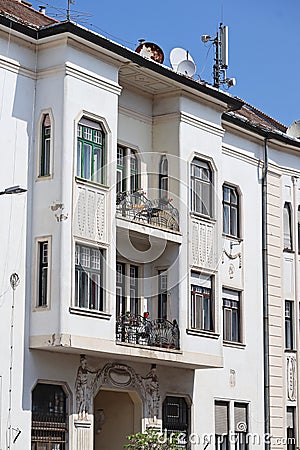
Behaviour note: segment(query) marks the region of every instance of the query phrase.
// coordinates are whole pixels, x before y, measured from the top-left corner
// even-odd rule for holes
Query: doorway
[[[136,392],[108,390],[101,389],[94,399],[94,450],[124,450],[124,445],[128,443],[126,436],[133,434],[141,430],[142,403]]]

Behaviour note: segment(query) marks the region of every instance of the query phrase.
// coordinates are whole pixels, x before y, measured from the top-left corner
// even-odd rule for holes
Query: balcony
[[[164,349],[180,350],[179,329],[176,319],[171,322],[165,319],[157,319],[151,320],[146,317],[133,315],[130,313],[126,313],[126,314],[117,318],[116,325],[116,343],[124,343],[142,346],[158,347]]]
[[[169,199],[162,198],[151,200],[147,198],[144,191],[139,190],[132,193],[128,192],[117,193],[116,212],[117,217],[124,218],[130,221],[157,228],[175,232],[179,232],[179,216],[178,211],[171,203]]]

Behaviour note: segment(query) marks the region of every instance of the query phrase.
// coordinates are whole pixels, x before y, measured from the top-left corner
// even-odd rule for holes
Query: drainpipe
[[[294,257],[295,255],[294,266],[294,296],[295,302],[294,306],[295,318],[299,317],[299,271],[299,246],[298,223],[298,177],[292,177],[293,189],[293,200],[294,222],[293,226],[294,234],[295,249]],[[296,325],[297,321],[295,324],[295,348],[298,352],[295,354],[296,360],[296,372],[295,376],[297,381],[296,392],[297,405],[299,405],[300,403],[298,383],[299,383],[299,357],[298,353],[299,345],[299,329]],[[296,423],[299,424],[299,408],[296,408]],[[299,442],[299,427],[296,426],[296,442]]]
[[[270,433],[270,409],[269,400],[270,396],[269,381],[269,322],[268,299],[268,263],[267,256],[268,258],[267,239],[267,184],[268,162],[268,137],[265,137],[264,142],[263,170],[262,183],[262,270],[263,292],[263,336],[264,366],[264,432],[267,439],[265,439],[265,450],[270,450],[270,444],[269,439]]]

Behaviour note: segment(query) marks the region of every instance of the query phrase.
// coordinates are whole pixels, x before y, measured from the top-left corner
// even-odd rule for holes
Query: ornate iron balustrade
[[[179,329],[176,319],[171,322],[165,319],[157,319],[151,320],[139,315],[135,316],[130,313],[118,317],[116,321],[116,341],[121,342],[138,345],[152,346],[167,349],[172,349],[179,350],[180,348],[179,335]]]
[[[132,193],[128,192],[124,192],[117,194],[117,215],[138,222],[146,223],[161,228],[165,228],[174,231],[179,231],[179,217],[178,210],[171,204],[170,200],[162,198],[153,200],[148,199],[143,190],[139,190]]]

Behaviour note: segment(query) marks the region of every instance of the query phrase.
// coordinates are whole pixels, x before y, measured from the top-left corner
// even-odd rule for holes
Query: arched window
[[[212,175],[212,171],[209,163],[205,161],[198,158],[194,158],[191,165],[191,210],[196,213],[202,214],[207,216],[212,217]]]
[[[101,124],[90,120],[84,117],[78,122],[77,135],[77,176],[81,178],[103,184],[105,183],[105,172],[104,168],[105,164],[105,135],[104,130]]]
[[[50,169],[51,147],[51,122],[49,114],[44,114],[41,127],[41,148],[40,153],[39,176],[41,177],[50,175]]]
[[[160,198],[164,198],[168,197],[168,161],[166,155],[162,155],[160,162],[159,181],[159,194]]]
[[[32,393],[32,413],[31,450],[38,450],[43,448],[48,449],[56,449],[66,450],[67,426],[66,395],[61,385],[38,383]]]
[[[289,202],[285,202],[283,212],[283,231],[284,237],[283,235],[284,241],[284,250],[290,251],[293,249],[292,242],[292,208],[290,203]]]

